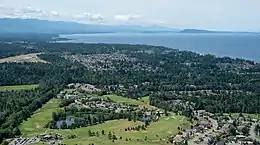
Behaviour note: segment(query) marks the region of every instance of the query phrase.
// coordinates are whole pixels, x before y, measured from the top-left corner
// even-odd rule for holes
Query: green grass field
[[[33,133],[35,134],[45,132],[46,128],[45,130],[43,127],[50,119],[51,121],[52,116],[52,112],[58,111],[59,109],[58,107],[60,100],[56,99],[53,99],[51,100],[41,108],[34,113],[34,115],[33,115],[21,124],[19,127],[21,131],[24,135],[29,135]]]
[[[15,85],[13,86],[0,86],[0,91],[11,91],[14,90],[12,91],[23,90],[27,90],[34,89],[38,87],[38,85]]]
[[[252,119],[258,119],[258,114],[251,114],[243,113],[243,114],[246,118],[250,117]],[[239,115],[239,113],[231,113],[231,116],[234,117],[238,117]],[[230,114],[223,114],[227,116]]]
[[[150,105],[149,96],[144,96],[146,97],[142,97],[139,101],[140,101],[148,105]]]
[[[61,130],[55,129],[55,130],[43,128],[43,127],[51,118],[53,112],[59,110],[58,105],[60,100],[56,99],[52,99],[40,109],[36,111],[34,115],[26,121],[23,122],[19,127],[24,137],[31,137],[36,136],[43,133],[56,133],[61,134],[65,139],[61,142],[70,145],[78,144],[79,145],[88,145],[89,143],[93,143],[96,145],[124,145],[122,144],[131,145],[151,145],[166,144],[167,141],[163,139],[165,139],[169,136],[177,134],[178,130],[177,131],[178,126],[185,128],[189,128],[190,124],[185,117],[176,115],[161,118],[159,121],[153,123],[144,131],[132,131],[126,132],[124,128],[132,127],[143,124],[142,122],[136,122],[124,120],[118,120],[108,121],[105,123],[93,126],[75,129],[73,130]],[[120,102],[125,100],[128,103],[135,103],[141,106],[149,107],[150,106],[140,101],[129,99],[124,98],[119,96],[105,96],[110,97]],[[107,133],[110,131],[114,132],[118,138],[122,136],[122,139],[119,139],[114,142],[108,139]],[[98,137],[89,137],[88,132],[89,130],[97,132],[98,130],[101,136]],[[69,139],[66,137],[70,135],[75,135],[78,137],[75,139]],[[105,130],[106,135],[101,135],[101,130]],[[131,138],[131,141],[126,141],[126,138]],[[145,137],[147,137],[147,141],[144,141]]]
[[[156,107],[149,105],[149,97],[146,97],[142,99],[138,100],[127,98],[121,96],[113,95],[105,95],[107,96],[103,96],[109,98],[114,101],[120,103],[135,104],[136,104],[140,107],[152,108],[156,108]]]

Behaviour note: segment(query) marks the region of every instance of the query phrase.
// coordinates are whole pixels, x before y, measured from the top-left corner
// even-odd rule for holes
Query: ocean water
[[[88,34],[66,35],[60,35],[64,38],[74,39],[69,42],[82,43],[109,43],[132,44],[143,44],[164,46],[176,49],[184,50],[188,50],[204,54],[213,54],[219,56],[227,56],[235,58],[241,58],[253,60],[260,62],[260,35],[254,34],[183,34],[177,33],[173,34],[165,33],[156,34],[132,33],[112,33],[108,34]]]

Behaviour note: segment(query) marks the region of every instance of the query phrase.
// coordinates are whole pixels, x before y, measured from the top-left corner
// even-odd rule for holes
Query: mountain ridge
[[[118,33],[122,32],[129,33],[254,33],[252,32],[237,32],[221,31],[217,31],[197,29],[176,29],[168,27],[162,26],[153,25],[151,26],[129,25],[116,25],[94,24],[87,24],[75,22],[61,21],[42,20],[38,19],[32,19],[10,18],[0,18],[0,33],[30,33],[65,34],[80,34],[103,33]],[[258,34],[260,33],[255,33]]]
[[[126,32],[143,32],[141,31],[150,32],[164,32],[169,31],[173,32],[177,30],[166,27],[145,26],[129,25],[112,25],[90,24],[85,24],[76,22],[56,21],[45,20],[35,19],[29,19],[9,18],[0,18],[0,33],[45,33],[66,34],[88,33],[105,33]]]

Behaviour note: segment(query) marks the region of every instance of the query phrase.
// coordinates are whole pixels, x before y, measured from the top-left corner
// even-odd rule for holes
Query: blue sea
[[[184,50],[188,50],[204,54],[213,54],[219,56],[227,56],[235,58],[241,58],[253,60],[260,61],[260,34],[242,34],[237,33],[229,34],[197,34],[167,33],[108,33],[106,34],[88,34],[66,35],[60,35],[64,38],[74,39],[69,42],[82,43],[109,43],[132,44],[143,44],[164,46],[176,49]]]

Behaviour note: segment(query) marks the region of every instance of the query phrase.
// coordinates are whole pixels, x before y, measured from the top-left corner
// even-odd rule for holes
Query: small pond
[[[62,123],[65,121],[65,122],[67,125],[68,126],[73,125],[71,124],[75,123],[75,119],[73,118],[67,118],[66,120],[57,121],[56,124],[57,128],[61,128]]]

